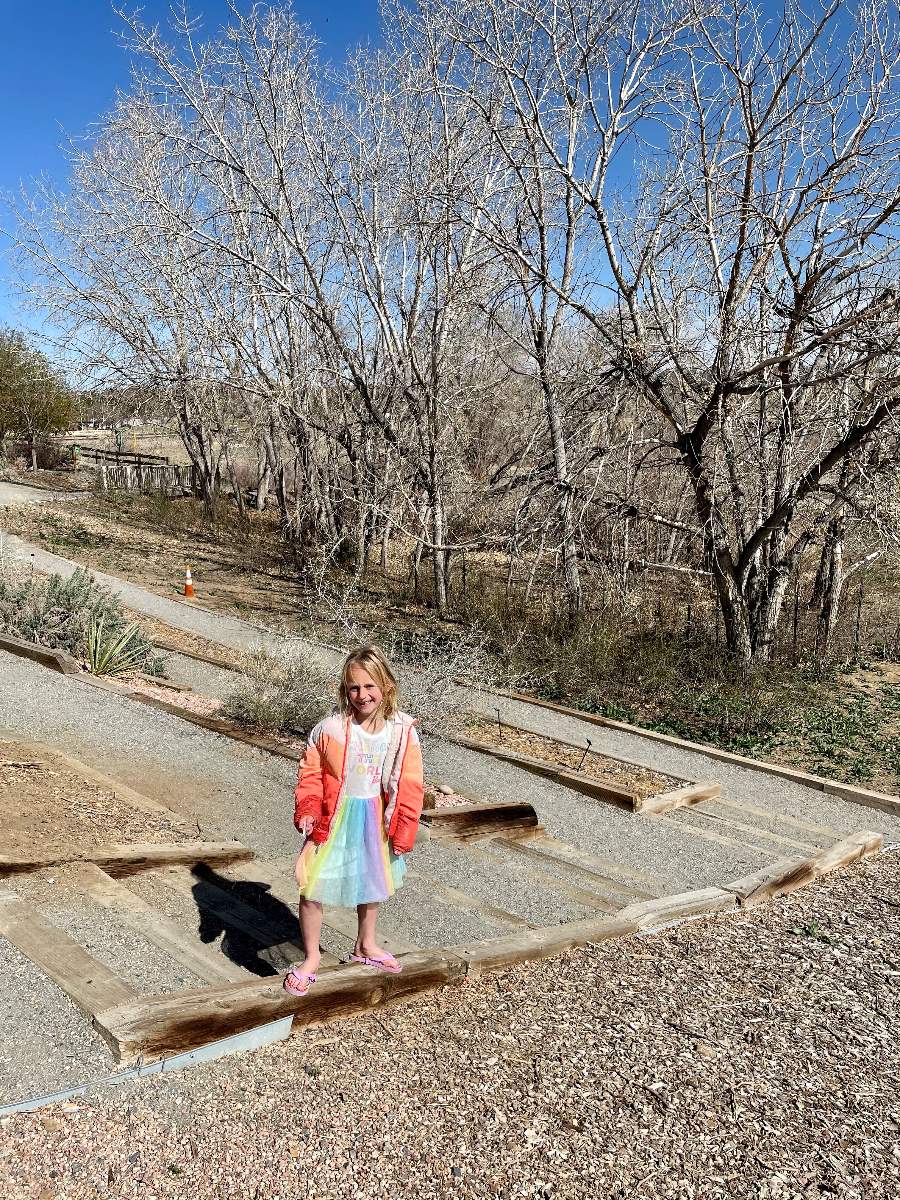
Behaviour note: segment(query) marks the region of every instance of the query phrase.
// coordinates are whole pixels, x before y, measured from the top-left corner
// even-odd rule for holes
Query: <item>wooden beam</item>
[[[504,696],[529,706],[541,708],[560,713],[586,723],[621,731],[641,739],[658,742],[703,755],[711,759],[728,762],[750,770],[787,779],[812,789],[819,790],[856,804],[877,809],[896,816],[900,815],[900,797],[859,788],[805,772],[783,765],[738,755],[705,743],[697,743],[641,727],[561,705],[530,695],[506,689],[478,685],[466,680],[455,680],[459,685],[490,695]]]
[[[206,946],[181,928],[124,885],[91,862],[65,866],[58,876],[60,882],[74,886],[84,895],[115,915],[120,921],[136,931],[194,975],[210,984],[240,981],[255,977],[248,971],[232,962],[223,954]]]
[[[690,806],[720,796],[721,786],[717,783],[694,783],[653,796],[638,801],[637,810],[644,815],[655,815]]]
[[[138,997],[136,991],[108,967],[93,957],[64,932],[45,920],[36,909],[14,893],[0,890],[0,933],[56,983],[82,1011],[92,1016],[114,1005],[130,1002]]]
[[[673,895],[631,905],[621,911],[620,916],[636,922],[640,930],[657,930],[694,916],[711,914],[733,910],[736,906],[736,898],[730,890],[711,887]]]
[[[607,875],[593,870],[579,862],[553,853],[536,844],[536,839],[499,838],[491,839],[506,848],[539,862],[576,872],[587,880],[603,894],[620,901],[619,907],[636,899],[652,899],[659,895],[659,891],[649,892],[640,890]]]
[[[303,758],[304,750],[288,745],[285,739],[276,736],[253,732],[225,719],[197,713],[168,701],[130,689],[126,685],[118,690],[132,700],[161,711],[208,731],[213,732],[294,762],[299,762]],[[81,681],[96,684],[102,682],[88,676]]]
[[[617,805],[633,812],[639,805],[639,797],[633,789],[624,788],[608,782],[602,782],[543,760],[464,737],[456,737],[449,739],[464,748],[493,757],[536,775],[558,782],[592,798]]]
[[[202,989],[131,1000],[96,1015],[94,1023],[123,1064],[152,1060],[192,1049],[287,1015],[293,1015],[294,1029],[394,1005],[425,991],[462,980],[466,965],[457,957],[440,952],[426,952],[404,956],[402,973],[393,975],[356,965],[326,968],[304,998],[293,997],[283,990],[283,978]]]
[[[879,853],[883,844],[882,835],[871,831],[859,831],[806,859],[780,860],[755,873],[725,885],[726,889],[734,893],[742,907],[751,907],[791,892],[841,867]]]
[[[54,650],[30,641],[6,634],[0,634],[0,650],[32,661],[66,675],[83,675],[82,667],[73,657],[64,651]]]
[[[561,924],[476,942],[449,946],[448,950],[466,962],[468,976],[472,977],[519,963],[551,957],[577,947],[635,934],[639,928],[636,922],[618,915]]]
[[[503,803],[483,803],[449,806],[423,812],[423,821],[435,837],[448,836],[454,839],[477,836],[485,836],[499,831],[541,829],[534,807],[526,802],[514,801]]]
[[[253,859],[255,851],[239,843],[203,842],[186,842],[179,843],[136,843],[128,845],[108,845],[85,849],[61,850],[55,853],[20,856],[0,855],[0,875],[7,875],[32,872],[46,867],[78,862],[92,862],[116,877],[134,874],[138,872],[176,864],[192,865],[199,862],[220,864]]]

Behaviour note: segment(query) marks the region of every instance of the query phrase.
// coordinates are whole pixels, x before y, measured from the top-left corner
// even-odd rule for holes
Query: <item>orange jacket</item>
[[[327,840],[334,815],[343,792],[350,735],[350,719],[335,712],[318,723],[310,733],[304,757],[299,768],[295,797],[294,823],[298,828],[303,817],[311,816],[316,820],[309,838],[320,845]],[[395,854],[403,854],[412,850],[422,809],[424,794],[422,754],[414,720],[401,712],[388,723],[390,737],[382,775],[382,794],[385,829]]]

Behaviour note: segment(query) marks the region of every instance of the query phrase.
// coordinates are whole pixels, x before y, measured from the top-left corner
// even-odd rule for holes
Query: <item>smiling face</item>
[[[352,665],[345,678],[345,689],[352,710],[358,721],[362,722],[376,715],[380,710],[383,699],[383,693],[378,683],[365,669],[358,665]]]

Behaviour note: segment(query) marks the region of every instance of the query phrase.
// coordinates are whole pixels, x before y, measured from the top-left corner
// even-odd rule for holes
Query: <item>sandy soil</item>
[[[0,826],[3,830],[3,853],[17,855],[37,851],[48,854],[90,848],[98,843],[167,842],[182,840],[184,835],[162,815],[139,811],[115,793],[85,778],[53,756],[31,746],[3,739],[0,743]]]

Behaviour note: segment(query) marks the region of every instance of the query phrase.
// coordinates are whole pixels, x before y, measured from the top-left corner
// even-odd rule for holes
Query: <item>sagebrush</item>
[[[92,629],[103,629],[106,639],[121,637],[129,626],[120,599],[97,581],[91,573],[80,567],[66,580],[57,574],[42,576],[17,563],[0,565],[0,628],[3,632],[50,648],[65,651],[83,663],[88,661]],[[161,675],[162,667],[151,643],[138,627],[128,641],[135,670]]]

